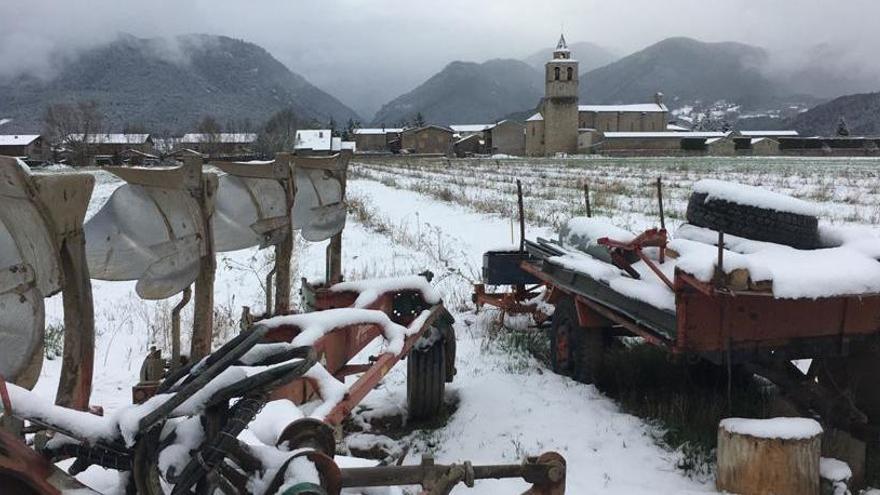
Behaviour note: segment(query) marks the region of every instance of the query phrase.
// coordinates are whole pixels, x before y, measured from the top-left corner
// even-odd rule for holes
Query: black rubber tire
[[[574,334],[572,342],[572,353],[574,368],[572,377],[578,382],[592,384],[596,382],[602,370],[606,353],[610,345],[610,338],[606,330],[595,328],[582,328]]]
[[[694,225],[749,239],[786,245],[801,249],[815,249],[820,247],[817,217],[799,214],[782,212],[716,199],[707,200],[707,193],[693,193],[690,197],[686,214],[687,221]]]
[[[407,401],[409,418],[415,420],[427,420],[435,417],[442,412],[444,406],[445,384],[447,380],[446,351],[445,339],[441,338],[424,349],[413,349],[407,358]]]
[[[550,330],[550,364],[553,372],[565,376],[572,376],[574,371],[574,359],[572,351],[572,344],[573,336],[579,329],[574,299],[566,296],[557,302],[552,318]]]

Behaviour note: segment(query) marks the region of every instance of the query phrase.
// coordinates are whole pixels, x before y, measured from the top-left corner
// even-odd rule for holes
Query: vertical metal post
[[[585,182],[583,187],[586,210],[586,214],[589,219],[592,215],[591,208],[590,195],[589,186],[589,182]]]
[[[64,275],[65,285],[62,293],[65,333],[61,375],[56,396],[56,405],[82,410],[88,410],[92,383],[94,359],[95,337],[93,297],[85,253],[85,237],[81,229],[65,238],[61,248],[61,267]]]
[[[723,285],[724,279],[724,269],[723,265],[724,259],[723,260],[724,246],[724,234],[723,230],[718,232],[717,249],[717,258],[715,276],[715,284],[718,289]]]
[[[63,278],[62,296],[64,316],[64,343],[61,374],[56,395],[56,404],[80,410],[88,410],[93,378],[95,335],[93,296],[85,250],[85,235],[83,229],[83,222],[94,184],[94,178],[90,176],[69,177],[55,176],[34,177],[35,190],[33,199],[55,237],[55,245],[59,251],[59,263]]]
[[[191,287],[186,287],[182,292],[182,298],[172,310],[171,315],[171,326],[172,352],[170,369],[174,370],[181,365],[180,356],[181,339],[180,330],[180,314],[183,309],[190,301],[192,294]]]
[[[214,287],[216,264],[212,224],[213,206],[217,183],[215,175],[207,176],[202,174],[202,158],[198,156],[187,156],[184,161],[190,190],[200,207],[203,224],[204,240],[204,250],[199,263],[199,274],[195,281],[194,314],[190,358],[194,361],[199,360],[211,352],[213,336],[213,313]]]
[[[275,291],[274,312],[271,306],[271,289],[267,278],[267,302],[266,309],[267,315],[272,310],[274,315],[288,314],[290,310],[291,286],[291,261],[293,253],[294,239],[291,216],[295,194],[295,186],[293,178],[293,171],[291,165],[291,157],[289,153],[278,153],[275,158],[276,166],[280,167],[287,178],[283,182],[285,190],[287,206],[287,234],[282,241],[275,245],[275,266],[273,270],[275,278]]]
[[[343,278],[342,271],[342,232],[331,237],[326,253],[326,280],[328,285],[335,284],[341,282]],[[341,185],[343,202],[345,197],[347,178],[345,177]],[[347,161],[351,156],[344,153],[340,153],[339,160],[343,160]]]
[[[516,180],[517,188],[517,194],[518,208],[519,218],[520,238],[519,251],[522,252],[524,251],[525,238],[525,221],[524,212],[523,197],[521,181],[518,179]]]
[[[658,198],[660,222],[661,229],[665,229],[665,216],[663,202],[662,182],[661,177],[658,177],[656,183]]]

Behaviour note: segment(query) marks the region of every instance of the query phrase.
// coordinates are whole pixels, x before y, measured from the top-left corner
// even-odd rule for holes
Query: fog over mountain
[[[880,62],[873,52],[880,43],[880,31],[873,26],[880,11],[880,3],[870,0],[850,0],[833,4],[818,0],[781,0],[770,2],[735,0],[708,3],[700,0],[636,0],[615,4],[593,0],[504,1],[478,2],[451,0],[440,4],[426,0],[407,1],[405,9],[395,0],[267,0],[255,3],[226,0],[173,1],[93,0],[86,5],[62,0],[6,0],[0,16],[0,74],[8,76],[25,72],[46,78],[58,69],[58,60],[116,39],[120,31],[147,38],[196,33],[223,35],[255,43],[316,86],[332,94],[369,121],[380,106],[418,86],[454,60],[481,62],[498,58],[519,58],[552,45],[562,29],[571,42],[592,42],[620,55],[630,54],[668,37],[681,36],[708,42],[737,41],[765,48],[771,60],[769,77],[778,78],[798,91],[814,92],[828,98],[847,93],[877,91],[880,79]]]

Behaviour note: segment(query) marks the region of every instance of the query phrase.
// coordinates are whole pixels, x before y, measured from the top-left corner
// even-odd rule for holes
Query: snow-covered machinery
[[[818,226],[818,210],[809,203],[751,186],[709,180],[696,182],[687,213],[688,223],[678,228],[672,239],[663,227],[635,235],[602,218],[574,218],[563,228],[559,240],[527,241],[517,269],[508,269],[501,282],[527,277],[545,286],[545,300],[555,306],[550,331],[553,369],[586,382],[593,382],[615,337],[637,336],[674,354],[697,356],[713,362],[741,366],[774,382],[789,400],[807,414],[820,417],[827,426],[846,431],[870,443],[880,439],[880,389],[876,385],[880,367],[880,237],[871,229]],[[813,359],[808,374],[801,373],[791,361],[799,359]],[[498,262],[496,253],[487,253],[487,269]]]
[[[316,347],[299,344],[343,329],[372,324],[382,327],[391,354],[403,353],[419,323],[406,329],[388,320],[375,323],[381,313],[372,310],[342,309],[282,317],[255,325],[201,361],[177,370],[163,380],[154,396],[145,403],[130,406],[108,417],[58,407],[32,391],[0,381],[3,416],[13,415],[54,433],[36,452],[8,433],[0,430],[0,485],[14,493],[58,494],[77,489],[77,493],[96,493],[56,468],[52,462],[73,458],[72,475],[95,465],[124,473],[122,487],[127,492],[147,495],[196,493],[337,495],[342,489],[421,484],[426,495],[448,494],[460,482],[469,486],[479,479],[522,478],[534,486],[526,493],[534,495],[562,495],[565,487],[565,462],[560,455],[551,452],[517,465],[474,466],[469,463],[439,465],[426,458],[417,466],[371,467],[346,467],[335,455],[335,436],[327,421],[353,400],[320,363]],[[279,392],[304,378],[314,380],[328,399],[317,405],[307,417],[291,400],[274,398]],[[266,342],[273,332],[289,333],[294,327],[303,330],[290,342]],[[426,324],[430,313],[419,320]]]

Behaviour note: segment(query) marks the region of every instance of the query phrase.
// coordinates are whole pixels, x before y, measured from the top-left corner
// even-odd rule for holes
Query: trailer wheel
[[[609,345],[607,333],[604,329],[594,328],[583,328],[576,332],[572,341],[573,373],[572,377],[579,382],[589,384],[595,383],[598,378],[604,363],[604,357]]]
[[[445,384],[447,380],[446,350],[447,346],[441,330],[433,326],[426,335],[415,344],[407,359],[407,398],[409,418],[416,420],[424,420],[433,418],[442,411],[444,404]]]
[[[754,240],[783,244],[800,249],[814,249],[820,247],[818,231],[818,219],[814,216],[783,212],[716,199],[707,200],[708,195],[704,193],[693,193],[690,197],[686,214],[687,221],[691,224]]]
[[[572,340],[579,327],[574,300],[570,297],[565,297],[557,302],[552,318],[550,333],[550,362],[553,372],[562,375],[571,376],[573,372],[573,365]]]

